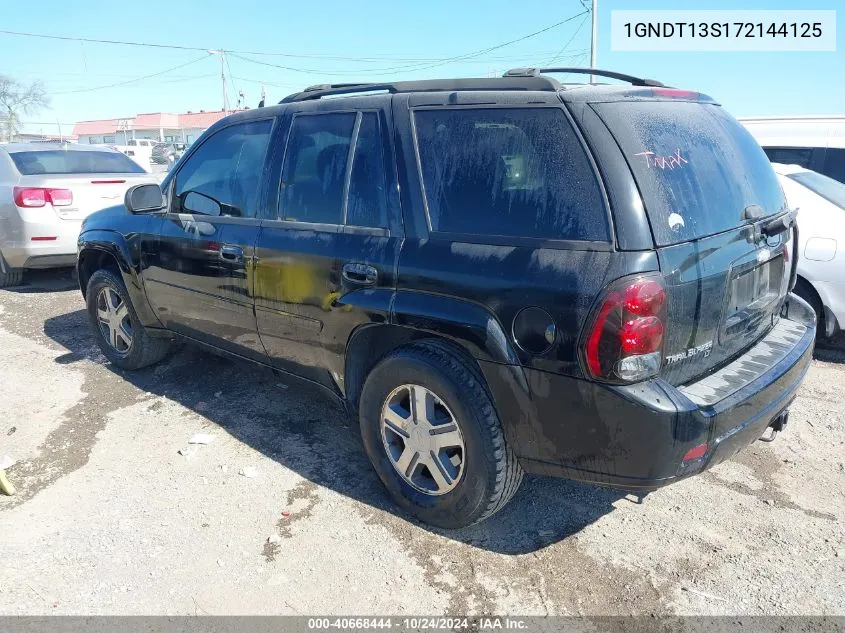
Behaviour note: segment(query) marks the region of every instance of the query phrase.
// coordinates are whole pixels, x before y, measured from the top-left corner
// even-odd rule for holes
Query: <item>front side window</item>
[[[356,113],[331,113],[295,117],[291,127],[282,173],[278,217],[285,220],[325,224],[343,224],[343,197],[349,151],[356,117]]]
[[[222,215],[253,218],[258,214],[258,200],[265,159],[272,129],[272,119],[241,123],[224,128],[206,140],[186,162],[175,178],[173,212],[187,212],[204,213],[207,208],[219,209]],[[192,191],[217,203],[199,209],[185,207],[186,196]],[[191,200],[199,200],[199,196],[191,196]]]
[[[431,228],[435,232],[550,239],[606,241],[610,238],[605,208],[599,186],[586,154],[564,113],[558,108],[418,110],[414,115],[418,147]]]

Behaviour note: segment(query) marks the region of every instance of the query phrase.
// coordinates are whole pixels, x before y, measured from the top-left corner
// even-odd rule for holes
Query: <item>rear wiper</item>
[[[797,216],[797,209],[795,209],[762,223],[760,230],[763,236],[767,237],[771,237],[787,231],[795,224]]]

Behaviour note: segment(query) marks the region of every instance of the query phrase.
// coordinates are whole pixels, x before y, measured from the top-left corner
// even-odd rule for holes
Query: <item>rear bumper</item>
[[[524,370],[526,392],[520,402],[505,408],[503,421],[525,469],[532,472],[642,491],[652,490],[697,473],[727,459],[761,436],[794,399],[811,360],[815,338],[815,317],[811,308],[794,295],[790,295],[786,319],[802,325],[777,362],[757,377],[725,397],[709,404],[696,403],[680,389],[660,379],[629,386],[610,386],[532,370]],[[498,406],[503,385],[502,371],[483,366]],[[702,444],[707,444],[706,453],[697,460],[684,463],[683,459],[689,450]],[[519,389],[511,379],[509,389]]]
[[[13,213],[10,217],[0,220],[0,251],[8,266],[13,269],[58,267],[74,265],[76,260],[77,240],[81,226],[81,220],[64,220],[56,217],[52,210],[36,209],[41,212],[40,217],[28,210],[25,218]]]

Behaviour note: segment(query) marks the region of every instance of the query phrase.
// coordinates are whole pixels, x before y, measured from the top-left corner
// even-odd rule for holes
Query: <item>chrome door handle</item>
[[[219,251],[220,258],[226,261],[237,262],[243,261],[244,257],[244,251],[241,247],[229,245],[222,245]]]
[[[354,284],[368,286],[376,284],[378,273],[375,267],[360,263],[345,263],[342,269],[342,276],[345,280]]]

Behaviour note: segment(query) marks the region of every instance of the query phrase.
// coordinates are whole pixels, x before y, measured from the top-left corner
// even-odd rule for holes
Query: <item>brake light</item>
[[[621,279],[610,286],[591,320],[585,339],[583,352],[588,372],[594,378],[619,382],[635,382],[657,375],[662,362],[662,349],[666,318],[666,293],[661,278],[652,276]]]
[[[15,204],[19,207],[30,208],[43,207],[46,203],[46,190],[37,188],[28,188],[14,187],[13,193]]]
[[[658,87],[652,89],[652,95],[668,98],[689,99],[699,100],[701,96],[701,94],[695,91],[671,88],[656,88]]]
[[[70,206],[73,202],[73,196],[71,191],[67,189],[47,189],[47,196],[53,206]]]
[[[54,206],[68,206],[72,204],[73,200],[72,192],[67,189],[25,187],[14,187],[13,191],[13,195],[15,203],[18,207],[27,208],[36,208],[45,206],[48,202]]]

